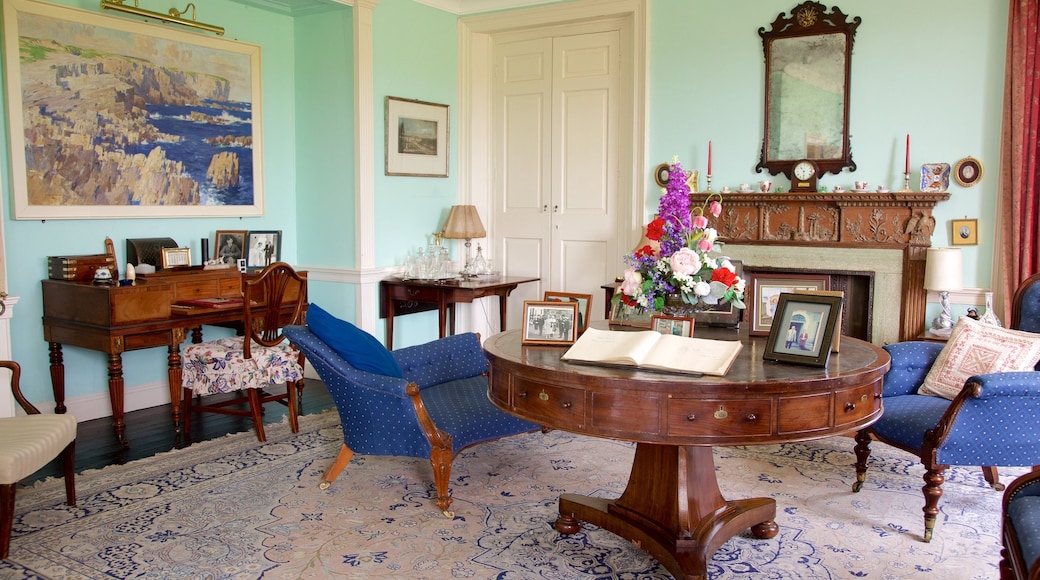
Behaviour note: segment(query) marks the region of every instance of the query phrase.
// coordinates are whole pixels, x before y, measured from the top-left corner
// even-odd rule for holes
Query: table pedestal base
[[[681,446],[638,443],[628,484],[620,499],[612,500],[569,494],[561,495],[559,502],[560,515],[555,524],[557,531],[568,534],[580,531],[580,520],[598,526],[627,539],[654,557],[678,579],[707,579],[707,564],[717,549],[729,539],[748,527],[756,538],[766,539],[775,537],[779,530],[775,522],[776,504],[772,498],[760,498],[726,501],[719,490],[711,446]]]

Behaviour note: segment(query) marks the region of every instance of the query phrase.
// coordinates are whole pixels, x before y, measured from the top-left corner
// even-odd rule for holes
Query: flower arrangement
[[[721,195],[716,193],[710,194],[702,205],[691,208],[690,194],[686,173],[674,157],[669,170],[669,179],[660,199],[658,213],[646,228],[646,237],[650,242],[624,257],[627,268],[619,291],[614,298],[641,312],[648,310],[663,312],[667,297],[678,294],[684,303],[692,307],[717,305],[720,301],[731,303],[733,307],[743,308],[745,281],[738,276],[733,265],[727,257],[711,254],[721,247],[716,230],[708,227],[706,212],[717,218],[722,212]]]

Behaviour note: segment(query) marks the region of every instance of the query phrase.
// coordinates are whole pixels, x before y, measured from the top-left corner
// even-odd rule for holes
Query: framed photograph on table
[[[281,230],[275,231],[249,231],[247,235],[246,257],[248,270],[260,270],[274,262],[280,261]]]
[[[781,294],[793,292],[797,290],[822,291],[829,290],[829,283],[830,279],[828,275],[809,275],[763,272],[749,274],[746,287],[750,292],[750,300],[745,300],[748,306],[751,323],[748,334],[755,335],[768,335],[770,331],[775,318]]]
[[[385,175],[392,176],[448,177],[449,119],[449,105],[386,96],[385,141],[386,145],[385,164]]]
[[[842,297],[836,296],[788,293],[781,293],[779,299],[774,322],[769,332],[763,359],[768,360],[822,367],[827,365],[842,303]]]
[[[574,343],[577,337],[578,304],[574,302],[548,301],[525,301],[523,315],[522,344],[561,345],[569,345]]]
[[[218,230],[216,233],[216,242],[213,259],[224,263],[233,264],[237,264],[238,260],[245,256],[247,230]]]
[[[648,329],[651,327],[652,311],[648,311],[640,312],[637,308],[626,305],[619,299],[616,301],[612,301],[608,321],[611,326],[617,325],[622,326],[630,326]],[[615,297],[620,296],[621,292],[619,287],[614,292]]]
[[[651,321],[651,329],[663,334],[667,334],[686,337],[692,337],[695,323],[693,318],[674,317],[659,315],[653,315]]]
[[[570,302],[575,302],[578,306],[577,312],[578,327],[577,331],[579,335],[587,328],[591,311],[591,306],[593,297],[589,294],[580,294],[546,291],[543,297],[543,301]]]
[[[167,248],[165,247],[161,249],[161,269],[167,269],[181,267],[191,267],[190,248]]]

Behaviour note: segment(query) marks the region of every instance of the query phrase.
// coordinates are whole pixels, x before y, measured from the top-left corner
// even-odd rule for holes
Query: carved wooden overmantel
[[[921,322],[926,317],[927,292],[923,287],[926,248],[930,246],[935,224],[932,210],[938,202],[950,199],[948,192],[833,193],[745,193],[709,194],[702,192],[690,195],[694,206],[702,206],[710,195],[717,199],[722,196],[723,211],[718,219],[709,218],[722,240],[728,243],[818,247],[900,249],[903,253],[902,298],[900,309],[900,340],[914,339],[921,333]]]

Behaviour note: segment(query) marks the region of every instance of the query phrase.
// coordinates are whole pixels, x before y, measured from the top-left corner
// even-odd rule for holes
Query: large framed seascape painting
[[[99,13],[27,0],[4,0],[4,50],[13,190],[13,214],[16,219],[64,219],[261,216],[264,212],[262,165],[260,46]]]

